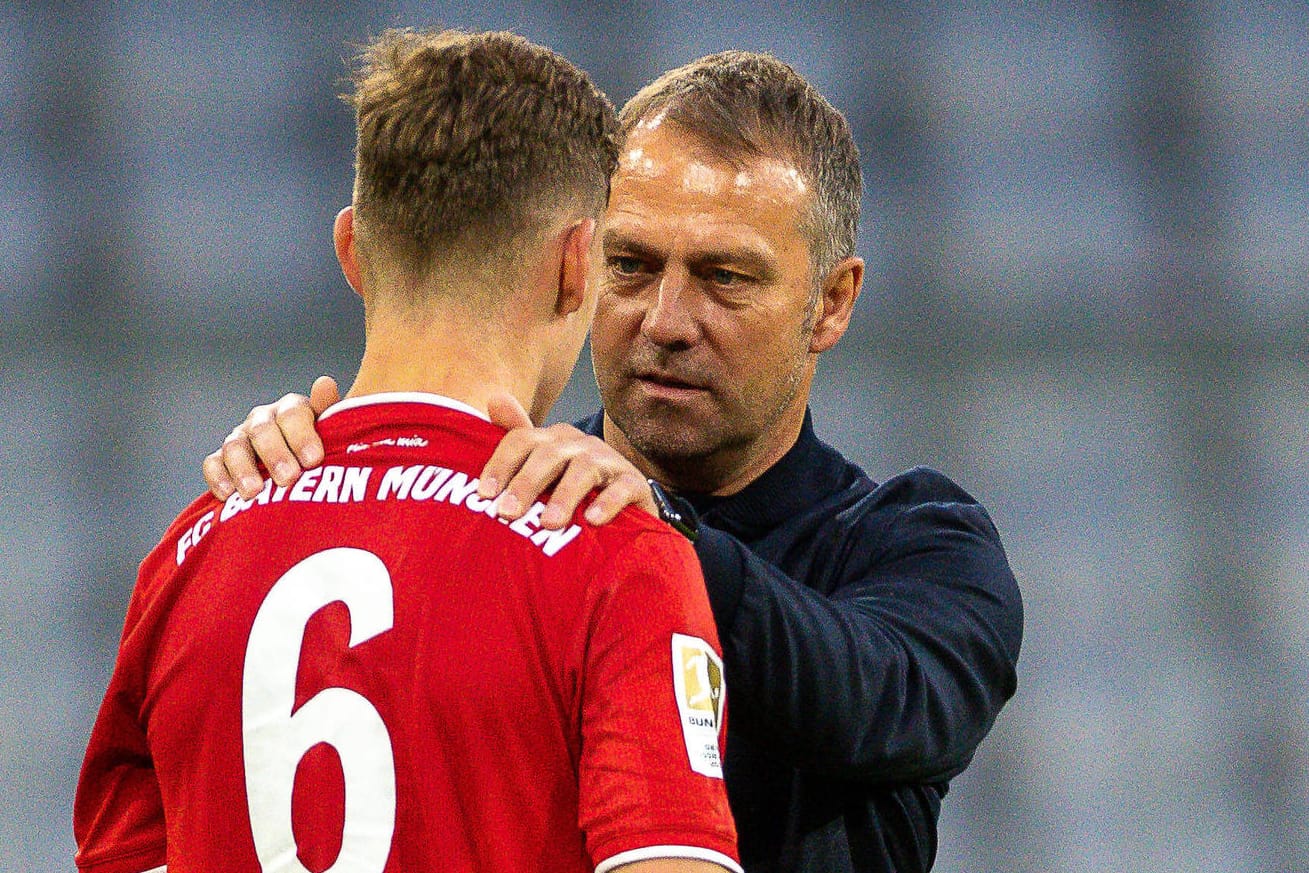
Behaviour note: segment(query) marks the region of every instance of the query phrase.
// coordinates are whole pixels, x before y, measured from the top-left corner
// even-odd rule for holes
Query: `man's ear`
[[[556,314],[567,315],[584,305],[588,278],[590,250],[596,227],[595,218],[585,218],[574,223],[563,231]]]
[[[354,291],[362,296],[361,270],[358,260],[355,241],[353,204],[338,212],[334,224],[333,234],[335,251],[344,276]]]
[[[834,346],[847,330],[855,303],[861,291],[865,265],[863,259],[856,257],[848,257],[837,263],[824,280],[810,343],[810,353],[822,353]]]

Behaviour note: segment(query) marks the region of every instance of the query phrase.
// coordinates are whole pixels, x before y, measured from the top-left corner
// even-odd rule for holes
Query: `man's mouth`
[[[647,392],[657,396],[665,396],[671,398],[678,398],[706,392],[708,387],[698,382],[689,381],[670,374],[652,371],[634,373],[634,380],[640,384]]]

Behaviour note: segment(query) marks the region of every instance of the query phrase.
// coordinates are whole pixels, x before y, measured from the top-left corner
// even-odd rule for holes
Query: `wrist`
[[[694,510],[686,500],[666,490],[654,479],[647,480],[659,518],[685,536],[690,542],[695,543],[699,536],[699,520]]]

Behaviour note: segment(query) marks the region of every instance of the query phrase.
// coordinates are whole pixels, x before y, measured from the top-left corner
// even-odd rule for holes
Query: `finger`
[[[521,428],[532,428],[534,424],[516,396],[507,392],[497,392],[488,399],[488,413],[492,423],[509,430]]]
[[[576,460],[569,464],[555,485],[548,503],[541,516],[540,523],[542,527],[550,529],[561,529],[570,521],[579,505],[592,490],[603,485],[606,479],[606,470],[597,465],[581,463]]]
[[[564,442],[538,442],[508,482],[497,506],[504,510],[522,512],[532,505],[543,492],[555,486],[567,468],[575,464],[581,464],[573,475],[588,474],[587,465],[594,466],[588,459],[577,457],[579,445],[576,441]]]
[[[636,506],[651,515],[657,517],[658,513],[648,482],[636,472],[624,472],[614,478],[601,488],[585,513],[585,519],[590,523],[598,526],[611,522],[626,506]]]
[[[499,442],[478,477],[478,494],[485,499],[496,498],[504,490],[504,486],[519,470],[530,453],[541,442],[541,436],[537,431],[524,429],[509,432]],[[499,507],[501,514],[513,519],[522,513],[521,507],[513,507],[506,504]]]
[[[312,385],[309,397],[309,403],[315,415],[321,415],[326,409],[340,400],[339,390],[335,379],[326,375],[317,377]]]
[[[220,500],[226,500],[236,489],[236,484],[223,462],[221,449],[210,454],[204,459],[202,467],[204,478],[212,494]]]
[[[222,462],[243,498],[252,499],[259,493],[263,485],[263,478],[259,471],[253,448],[244,424],[232,431],[224,442],[220,451]]]
[[[297,460],[297,466],[293,469],[287,466],[282,469],[277,469],[277,460],[259,452],[261,456],[279,484],[288,484],[284,479],[297,477],[301,469],[313,467],[322,462],[324,455],[324,447],[315,426],[317,415],[310,399],[298,394],[287,394],[275,405],[274,418],[282,438]]]
[[[302,472],[301,467],[279,424],[278,414],[284,403],[289,407],[295,404],[294,395],[286,395],[278,404],[255,408],[240,429],[248,436],[250,448],[270,473],[277,485],[287,486],[294,482]]]

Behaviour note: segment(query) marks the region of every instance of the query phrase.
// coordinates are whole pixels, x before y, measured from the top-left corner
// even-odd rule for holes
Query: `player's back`
[[[169,870],[309,869],[390,870],[580,870],[651,843],[641,830],[684,843],[677,793],[706,788],[713,804],[721,799],[721,782],[697,775],[685,708],[673,704],[668,633],[634,634],[645,623],[668,627],[673,639],[705,640],[708,661],[717,645],[688,544],[632,511],[605,528],[539,529],[539,505],[514,524],[498,520],[476,492],[476,476],[502,431],[452,405],[383,396],[344,404],[323,420],[326,462],[287,490],[269,484],[254,501],[196,501],[147,560],[131,607],[116,677],[140,675],[139,710],[166,815]],[[650,706],[671,708],[667,729],[649,729]],[[711,733],[716,751],[721,725],[721,700],[714,700]],[[727,819],[724,799],[720,818],[692,815],[712,833]],[[704,837],[714,850],[730,845],[730,833]],[[677,757],[648,750],[674,745]]]

